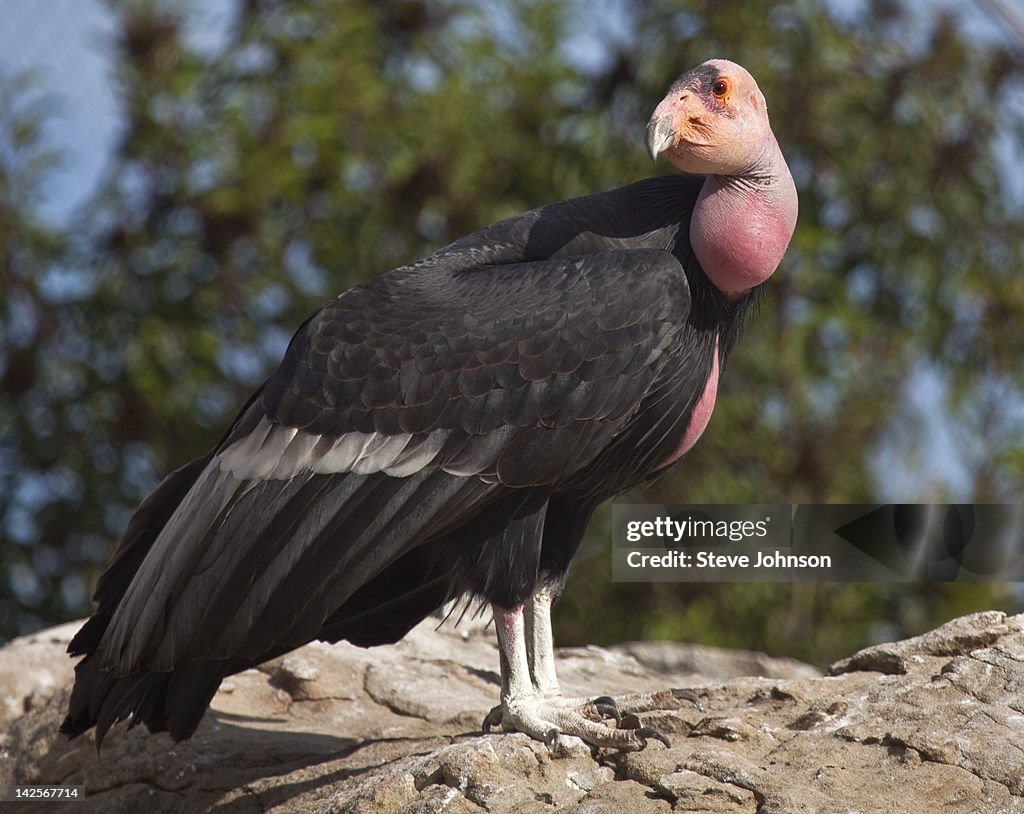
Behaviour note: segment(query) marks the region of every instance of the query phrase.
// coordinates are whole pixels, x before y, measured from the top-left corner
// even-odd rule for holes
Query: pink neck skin
[[[709,175],[696,201],[690,227],[690,241],[697,259],[711,282],[727,296],[738,296],[766,280],[777,269],[794,231],[798,210],[796,187],[776,141],[772,138],[767,150],[746,172],[732,176]],[[712,366],[705,387],[695,406],[689,423],[676,449],[659,464],[659,468],[672,464],[693,447],[708,425],[715,405],[719,378],[719,347],[716,335]]]
[[[775,139],[769,135],[770,143],[748,168],[735,175],[709,175],[698,197],[690,223],[690,241],[696,257],[705,273],[717,289],[730,296],[738,296],[765,281],[775,271],[790,241],[796,224],[798,205],[795,184]]]

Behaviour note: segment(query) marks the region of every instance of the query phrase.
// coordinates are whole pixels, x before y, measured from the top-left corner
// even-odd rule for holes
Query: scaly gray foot
[[[658,699],[664,695],[670,704],[674,696],[670,693],[624,695],[618,700],[607,696],[591,699],[569,698],[531,694],[512,698],[491,710],[483,722],[483,731],[488,732],[499,724],[505,731],[520,731],[551,746],[555,746],[560,735],[572,735],[595,747],[631,751],[644,749],[649,739],[657,740],[670,747],[669,739],[655,728],[644,726],[636,714],[638,705],[647,710],[665,708],[664,704],[659,706]],[[619,726],[613,728],[601,722],[605,718],[613,718]],[[623,721],[622,715],[624,701],[629,720]],[[667,708],[679,706],[677,702]]]

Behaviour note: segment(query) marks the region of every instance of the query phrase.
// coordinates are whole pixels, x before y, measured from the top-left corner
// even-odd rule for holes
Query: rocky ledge
[[[559,670],[566,693],[585,695],[693,688],[703,701],[703,711],[688,703],[642,717],[671,737],[670,749],[653,740],[642,753],[595,753],[575,739],[565,739],[556,752],[520,734],[481,734],[480,723],[498,696],[497,655],[491,633],[478,624],[462,630],[423,624],[398,645],[370,650],[316,643],[225,681],[194,738],[179,744],[124,725],[114,727],[98,756],[91,733],[71,742],[56,733],[70,690],[72,663],[63,652],[78,622],[13,641],[0,651],[0,784],[84,784],[87,796],[72,811],[352,812],[357,813],[604,812],[780,812],[1024,812],[1024,617],[985,612],[957,619],[923,636],[866,649],[834,665],[827,677],[800,663],[756,654],[663,643],[560,650]],[[38,808],[51,812],[66,805],[46,802]]]

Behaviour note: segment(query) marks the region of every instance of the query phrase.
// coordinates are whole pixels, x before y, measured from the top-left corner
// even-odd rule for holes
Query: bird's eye
[[[729,92],[731,86],[729,80],[723,77],[718,79],[712,86],[712,91],[715,97],[721,99]]]

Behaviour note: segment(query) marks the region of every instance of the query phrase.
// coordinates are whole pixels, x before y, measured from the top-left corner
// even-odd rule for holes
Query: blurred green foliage
[[[801,217],[793,244],[726,375],[714,420],[701,442],[673,473],[626,499],[674,502],[815,502],[1014,501],[1020,499],[1024,389],[1024,218],[1005,190],[999,144],[1021,145],[1024,60],[1010,42],[969,42],[951,17],[915,12],[901,0],[875,0],[858,16],[837,18],[824,3],[738,0],[621,0],[607,25],[580,25],[596,12],[581,0],[377,0],[239,0],[237,23],[225,45],[212,55],[189,49],[179,3],[114,3],[119,31],[113,60],[125,127],[99,193],[63,231],[38,222],[38,186],[52,164],[37,135],[45,112],[8,78],[0,86],[0,488],[0,639],[89,612],[88,592],[132,510],[163,473],[208,450],[281,354],[293,329],[322,301],[361,280],[418,257],[493,220],[551,201],[624,184],[653,173],[641,144],[646,118],[677,74],[711,56],[735,59],[757,76],[801,193]],[[877,638],[916,632],[967,609],[1015,606],[1004,585],[614,585],[610,579],[608,516],[597,516],[555,619],[562,644],[657,636],[757,648],[823,663]],[[929,381],[927,411],[952,427],[960,485],[951,490],[923,452],[934,445],[914,390]]]

